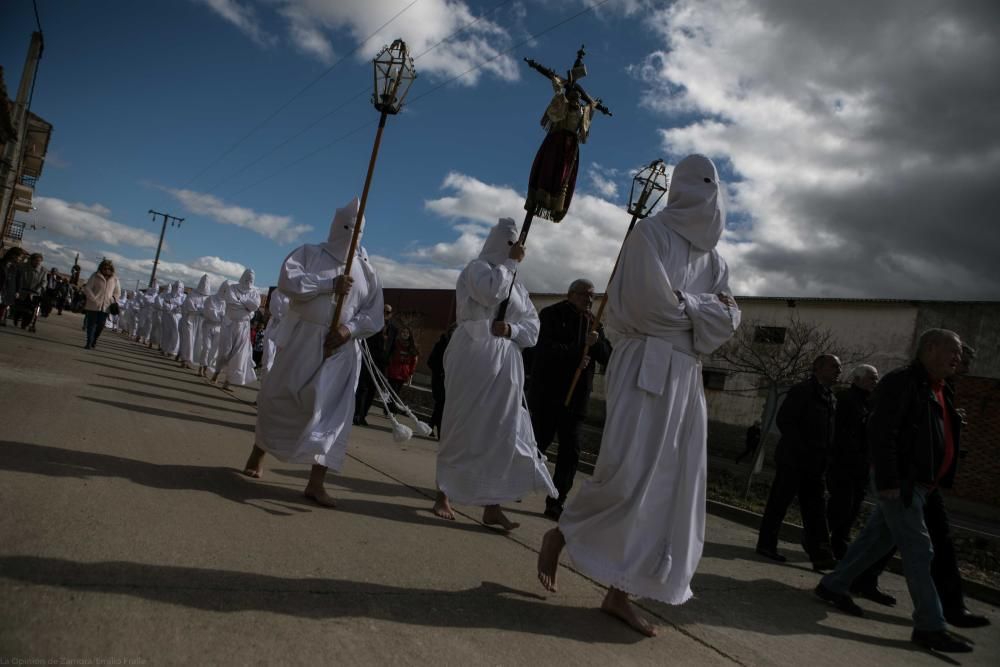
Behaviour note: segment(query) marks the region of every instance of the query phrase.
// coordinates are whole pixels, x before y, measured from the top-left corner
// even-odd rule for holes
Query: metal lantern
[[[374,91],[372,99],[373,104],[378,111],[393,115],[400,111],[405,97],[416,76],[415,70],[405,42],[401,39],[396,39],[392,44],[382,49],[373,61],[374,67]]]
[[[666,166],[662,159],[657,159],[641,170],[634,176],[630,192],[628,212],[637,218],[643,219],[654,209],[668,189],[669,180],[666,174]]]

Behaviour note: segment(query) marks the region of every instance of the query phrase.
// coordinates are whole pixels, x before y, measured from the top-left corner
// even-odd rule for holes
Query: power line
[[[370,89],[368,85],[343,103],[332,109],[302,128],[257,156],[234,172],[223,178],[203,192],[211,193],[224,184],[243,173],[262,160],[319,124],[357,99],[365,95]],[[452,32],[441,40],[414,57],[414,61],[416,61],[462,33],[470,29],[488,16],[494,14],[504,6],[511,4],[514,0],[504,0],[478,18]]]
[[[315,85],[348,58],[356,53],[369,41],[391,23],[417,3],[420,0],[413,0],[409,4],[399,11],[362,41],[358,45],[355,49],[337,61],[312,80],[285,102],[241,137],[220,155],[182,185],[184,187],[193,182],[231,153],[240,145]]]
[[[610,0],[602,0],[536,33],[530,35],[520,42],[500,52],[479,64],[461,73],[450,78],[422,94],[410,100],[407,106],[411,107],[416,102],[427,97],[460,78],[486,65],[500,57],[554,30],[579,17],[607,4]],[[329,142],[284,165],[279,169],[239,190],[233,192],[228,196],[233,197],[264,183],[284,172],[289,168],[313,156],[330,148],[364,129],[375,125],[378,121],[372,120]]]

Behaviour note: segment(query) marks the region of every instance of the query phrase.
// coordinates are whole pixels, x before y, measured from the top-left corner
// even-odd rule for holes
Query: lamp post
[[[662,159],[657,159],[641,170],[633,177],[627,210],[632,216],[622,247],[639,219],[646,218],[667,192],[669,180],[666,174],[666,167]],[[588,350],[586,344],[564,402],[565,407],[569,407],[576,386],[583,372],[583,360],[587,355]],[[606,287],[605,296],[600,305],[591,329],[596,331],[602,320],[609,297]],[[621,248],[608,281],[609,286],[617,271],[621,257]]]
[[[351,271],[367,200],[383,132],[388,115],[396,115],[401,109],[405,98],[416,76],[416,72],[405,42],[401,39],[396,39],[392,44],[383,48],[373,60],[373,73],[374,89],[372,100],[374,108],[381,113],[360,201],[354,229],[344,272],[344,276],[349,276]],[[333,351],[331,340],[339,326],[345,298],[341,296],[338,300],[332,322],[324,346],[324,357],[329,357]]]

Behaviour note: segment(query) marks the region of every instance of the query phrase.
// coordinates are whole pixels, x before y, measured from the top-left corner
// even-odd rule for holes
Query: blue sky
[[[528,169],[543,134],[538,122],[551,93],[548,82],[522,64],[524,55],[565,70],[582,42],[587,45],[587,89],[605,100],[615,117],[598,117],[582,153],[577,197],[565,222],[534,228],[522,274],[532,291],[559,291],[581,274],[602,287],[629,219],[622,209],[632,169],[659,156],[672,163],[688,152],[704,152],[718,161],[730,186],[730,227],[720,249],[729,261],[738,294],[995,299],[1000,283],[989,261],[1000,248],[991,218],[981,211],[1000,163],[992,80],[973,71],[1000,63],[990,3],[951,9],[927,1],[927,12],[908,14],[906,3],[886,2],[862,21],[847,7],[830,8],[824,3],[531,0],[188,0],[84,3],[38,0],[46,43],[32,109],[55,126],[48,163],[36,190],[38,210],[18,217],[46,228],[27,232],[25,244],[42,246],[49,264],[64,269],[77,250],[88,264],[110,255],[131,282],[147,275],[159,228],[145,212],[152,207],[187,219],[181,228],[168,229],[161,274],[192,282],[204,271],[230,278],[249,265],[262,285],[274,284],[282,258],[298,244],[323,240],[333,211],[360,192],[378,117],[368,100],[373,53],[400,35],[416,54],[451,36],[415,62],[419,75],[404,113],[389,120],[369,202],[364,242],[389,286],[447,287],[481,243],[487,225],[501,215],[520,218]],[[0,61],[13,96],[34,22],[30,1],[5,2],[0,30]],[[223,152],[332,65],[334,69],[220,160]],[[933,85],[942,84],[948,98],[929,110],[924,99]],[[929,198],[927,181],[949,179],[945,197]],[[910,23],[898,33],[878,27],[880,19]],[[403,13],[372,39],[362,40],[401,9]],[[974,126],[979,140],[967,141],[959,131]],[[944,130],[935,118],[948,118],[960,128]],[[530,36],[570,19],[536,40]],[[943,230],[942,215],[956,216]],[[921,108],[901,107],[909,97]]]

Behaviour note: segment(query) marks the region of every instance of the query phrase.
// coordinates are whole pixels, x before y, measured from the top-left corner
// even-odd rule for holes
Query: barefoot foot
[[[538,579],[545,589],[551,592],[558,592],[556,581],[559,557],[565,543],[564,537],[558,528],[553,528],[545,533],[539,553],[537,564]]]
[[[304,496],[322,506],[332,508],[336,508],[336,503],[333,497],[330,496],[323,487],[316,489],[308,487],[303,492]]]
[[[455,520],[455,516],[447,497],[445,494],[439,491],[437,494],[433,507],[433,511],[435,515],[441,518],[449,520]]]
[[[261,465],[262,460],[266,452],[258,446],[254,445],[246,463],[243,472],[246,476],[257,479],[261,478],[262,474]]]
[[[629,602],[627,594],[617,589],[610,588],[601,606],[602,611],[622,621],[638,632],[648,637],[654,637],[658,634],[655,627],[635,610],[634,606]]]
[[[505,532],[513,530],[521,525],[515,522],[511,522],[503,513],[499,505],[491,505],[485,507],[483,512],[482,523],[487,526],[493,528],[497,528]]]

